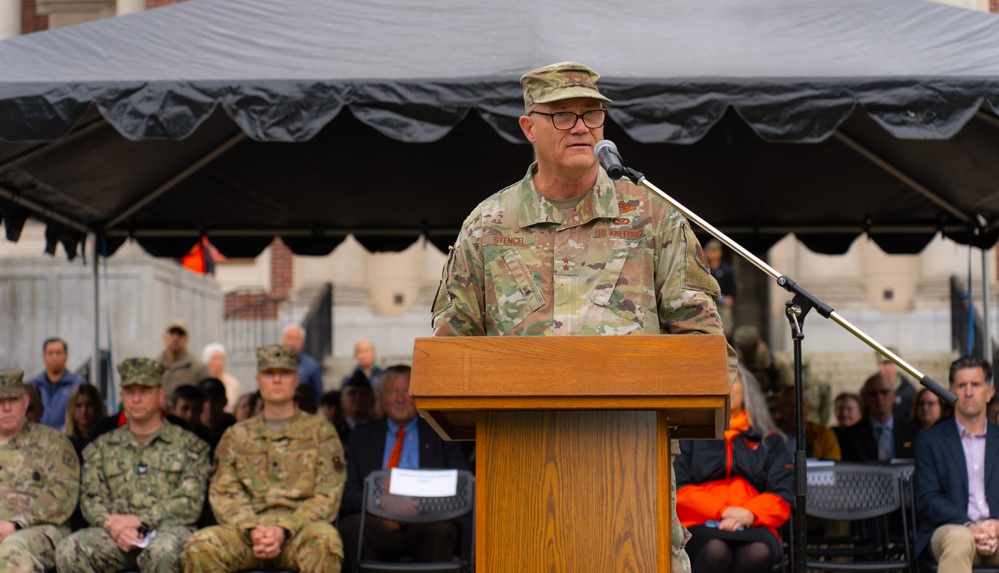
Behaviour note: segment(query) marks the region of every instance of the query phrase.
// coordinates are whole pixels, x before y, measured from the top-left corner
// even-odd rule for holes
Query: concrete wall
[[[142,255],[113,256],[108,262],[107,283],[102,268],[100,279],[101,302],[97,319],[100,329],[100,346],[107,349],[108,323],[110,327],[112,358],[116,362],[131,356],[157,356],[163,349],[163,329],[172,316],[188,320],[191,329],[189,349],[198,355],[203,345],[221,339],[223,303],[221,291],[213,281],[185,270],[175,263]],[[43,369],[41,345],[46,337],[57,336],[66,339],[70,350],[69,367],[74,370],[94,353],[94,285],[91,267],[59,257],[0,257],[0,318],[5,326],[0,332],[0,366],[23,369],[32,376]]]

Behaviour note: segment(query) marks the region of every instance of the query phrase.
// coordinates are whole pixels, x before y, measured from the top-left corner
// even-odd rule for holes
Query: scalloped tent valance
[[[579,60],[600,71],[602,90],[615,100],[606,136],[618,142],[627,163],[759,252],[790,231],[818,252],[843,252],[857,235],[866,233],[889,252],[917,252],[938,232],[985,247],[997,241],[999,161],[999,17],[916,0],[645,0],[622,7],[593,0],[390,0],[370,4],[343,0],[193,0],[181,5],[0,41],[0,209],[9,237],[15,238],[27,213],[49,222],[49,241],[75,246],[86,231],[108,235],[111,249],[132,235],[155,255],[184,253],[203,232],[230,257],[257,254],[272,236],[281,236],[299,254],[327,253],[349,232],[372,250],[404,248],[422,234],[441,247],[451,242],[464,215],[483,197],[521,177],[532,156],[516,125],[523,105],[517,79],[526,70],[559,60]]]

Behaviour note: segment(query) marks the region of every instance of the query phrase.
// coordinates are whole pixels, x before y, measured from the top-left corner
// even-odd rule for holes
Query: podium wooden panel
[[[682,336],[564,337],[463,337],[418,339],[415,344],[411,393],[421,414],[445,439],[477,440],[476,571],[480,573],[507,572],[670,571],[670,438],[721,438],[727,423],[729,391],[724,336],[686,335]]]

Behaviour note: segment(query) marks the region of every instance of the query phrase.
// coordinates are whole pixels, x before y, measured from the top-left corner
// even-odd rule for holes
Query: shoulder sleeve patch
[[[686,247],[685,280],[686,288],[708,293],[715,299],[720,298],[720,288],[717,282],[710,272],[706,256],[700,244],[687,222],[683,223],[684,241]]]

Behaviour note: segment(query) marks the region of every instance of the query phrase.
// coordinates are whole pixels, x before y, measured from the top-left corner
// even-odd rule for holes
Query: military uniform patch
[[[343,473],[345,466],[343,462],[339,456],[335,456],[333,459],[334,470],[339,473]]]

